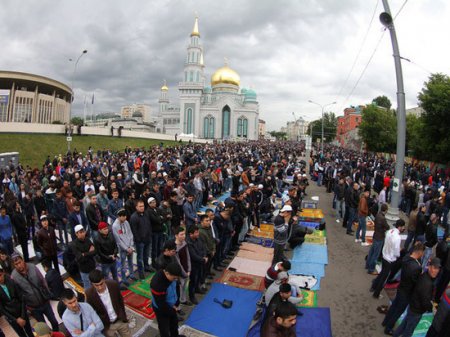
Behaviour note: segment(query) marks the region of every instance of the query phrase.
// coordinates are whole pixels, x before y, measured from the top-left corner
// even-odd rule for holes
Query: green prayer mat
[[[155,273],[151,273],[151,274],[144,279],[145,280],[140,280],[136,281],[129,286],[128,289],[135,293],[145,297],[151,300],[150,282]]]
[[[416,327],[412,336],[413,337],[425,337],[428,331],[428,330],[432,323],[434,317],[432,313],[424,313],[420,321]],[[394,329],[395,332],[395,330],[401,323],[406,315],[406,310],[398,320]]]
[[[298,303],[297,306],[300,307],[317,307],[317,292],[312,290],[306,290],[302,289],[301,291],[302,291],[303,298],[302,302]]]

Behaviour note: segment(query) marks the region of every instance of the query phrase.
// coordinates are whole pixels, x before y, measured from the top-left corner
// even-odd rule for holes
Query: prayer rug
[[[85,294],[84,293],[84,288],[79,285],[72,277],[67,277],[64,281],[64,285],[67,287],[77,291],[79,293]]]
[[[152,273],[143,280],[139,280],[132,283],[129,285],[128,289],[139,295],[141,295],[151,300],[150,282],[155,273]]]
[[[394,282],[396,283],[386,283],[384,287],[384,289],[389,299],[392,301],[395,299],[397,291],[398,285],[399,287],[399,282]]]
[[[260,229],[261,231],[272,232],[274,231],[274,226],[273,224],[263,223],[260,225]]]
[[[320,226],[320,223],[318,222],[301,221],[300,221],[299,220],[299,225],[302,226],[315,229],[318,230]]]
[[[304,244],[296,247],[293,252],[293,264],[299,263],[309,263],[328,264],[328,259],[327,246],[304,243]]]
[[[274,232],[272,231],[264,231],[262,230],[258,231],[258,229],[254,228],[256,229],[250,230],[252,231],[248,234],[250,235],[259,238],[264,238],[273,239],[274,237]]]
[[[432,323],[433,319],[434,318],[433,313],[424,313],[421,318],[421,319],[416,327],[412,336],[413,337],[425,337]],[[406,315],[406,310],[401,316],[396,323],[394,330],[400,325]]]
[[[273,251],[271,254],[263,253],[259,253],[251,251],[243,250],[239,250],[237,256],[240,257],[258,261],[266,261],[271,262],[273,258]]]
[[[307,290],[303,290],[302,288],[301,292],[303,296],[303,301],[296,305],[299,307],[317,307],[317,292],[315,291]]]
[[[264,281],[264,277],[257,276],[243,273],[235,272],[229,270],[225,270],[221,277],[216,280],[216,282],[243,289],[261,291],[265,289]]]
[[[303,314],[303,316],[297,316],[296,331],[296,337],[332,337],[331,328],[331,323],[330,308],[304,308],[300,310]],[[261,334],[261,330],[262,320],[261,320],[248,331],[247,337],[259,337]]]
[[[129,322],[128,324],[130,329],[131,336],[135,337],[144,336],[148,336],[152,321],[132,310],[127,307],[125,307],[126,314]]]
[[[195,306],[185,324],[195,329],[214,335],[222,337],[245,337],[251,323],[256,310],[256,303],[261,297],[262,293],[258,291],[246,290],[218,283],[213,283],[210,290],[199,304]],[[233,302],[231,308],[225,308],[220,304],[225,299],[229,300]]]
[[[232,261],[228,267],[228,269],[233,268],[238,272],[258,276],[264,277],[268,269],[271,265],[271,262],[263,261],[257,261],[239,257],[235,257]]]
[[[187,337],[217,337],[217,336],[210,334],[201,331],[193,328],[187,325],[182,325],[179,329],[179,334],[181,334]]]
[[[326,237],[315,236],[311,235],[306,235],[305,238],[305,243],[315,244],[322,245],[326,245]]]
[[[127,291],[122,291],[122,295],[124,300],[125,305],[132,310],[136,312],[149,319],[154,319],[155,315],[151,306],[151,301],[150,299],[135,293],[129,290],[125,290]]]
[[[247,242],[243,242],[241,246],[240,247],[240,251],[249,251],[254,252],[260,254],[269,254],[273,255],[273,249],[265,247],[263,247],[260,245],[255,244]]]

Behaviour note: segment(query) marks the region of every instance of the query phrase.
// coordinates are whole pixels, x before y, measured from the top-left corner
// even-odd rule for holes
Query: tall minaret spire
[[[195,36],[200,37],[200,35],[198,25],[198,16],[196,12],[196,16],[193,29],[190,36],[192,37]]]

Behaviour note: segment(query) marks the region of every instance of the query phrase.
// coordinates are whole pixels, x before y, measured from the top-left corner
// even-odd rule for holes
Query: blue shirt
[[[97,314],[93,309],[88,303],[78,303],[80,308],[79,312],[76,313],[68,309],[66,309],[62,317],[63,322],[65,326],[72,336],[77,337],[105,337],[102,333],[104,326],[101,320]],[[82,334],[78,335],[73,332],[77,329],[82,330]],[[82,314],[82,319],[79,318]],[[81,327],[81,322],[83,323]]]

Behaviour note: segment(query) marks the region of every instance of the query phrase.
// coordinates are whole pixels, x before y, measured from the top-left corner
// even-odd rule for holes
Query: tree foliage
[[[71,124],[76,125],[83,125],[83,119],[80,117],[73,117],[71,120]]]
[[[388,97],[384,96],[379,96],[374,99],[373,100],[374,103],[379,106],[382,107],[386,108],[387,110],[391,110],[390,109],[392,105],[391,102]]]
[[[450,162],[450,120],[449,116],[450,112],[450,76],[438,73],[430,76],[428,82],[425,82],[422,90],[418,95],[419,104],[425,110],[421,117],[423,124],[421,131],[421,140],[424,152],[430,156],[430,160],[442,163],[446,163]]]
[[[287,138],[287,134],[286,132],[276,131],[272,131],[268,133],[273,137],[274,137],[278,140],[286,140]]]
[[[336,136],[337,124],[337,118],[333,112],[324,112],[324,134],[325,142],[329,142],[333,141]],[[312,131],[312,142],[317,142],[317,140],[321,138],[322,124],[322,118],[309,122],[307,134],[311,135],[311,129]]]
[[[364,108],[362,112],[362,121],[359,127],[359,135],[363,140],[366,146],[369,151],[395,153],[396,149],[396,137],[397,125],[395,116],[392,112],[380,108],[372,104]]]

